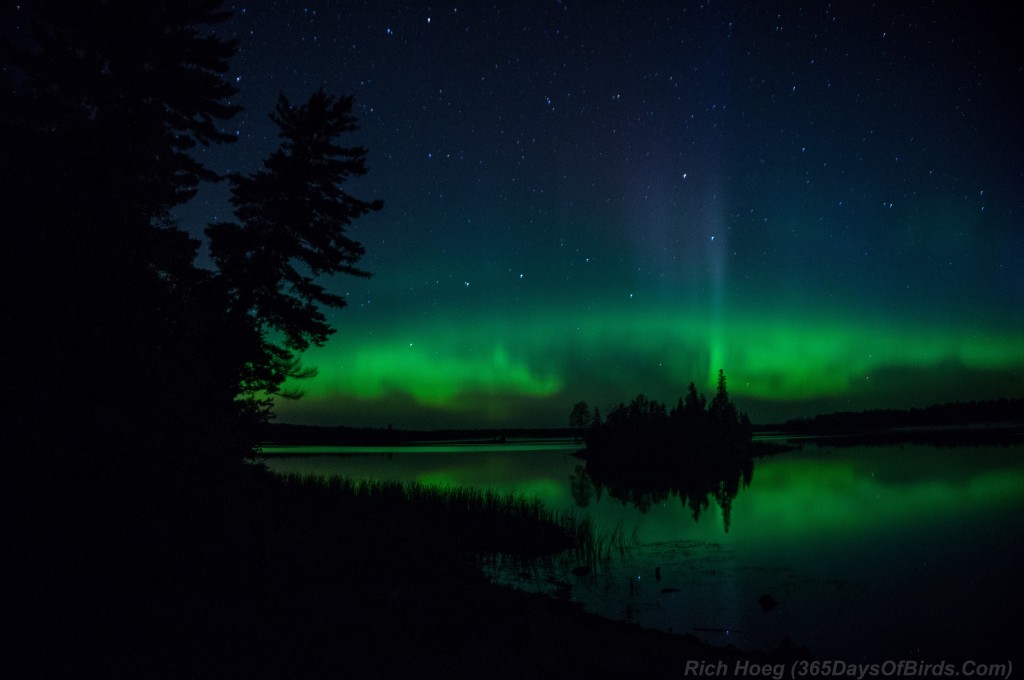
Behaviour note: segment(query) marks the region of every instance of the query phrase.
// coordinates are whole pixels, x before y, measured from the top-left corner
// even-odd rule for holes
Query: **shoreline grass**
[[[691,657],[740,657],[739,651],[709,647],[694,638],[645,631],[587,614],[577,605],[492,584],[481,570],[477,555],[552,556],[572,545],[596,560],[606,559],[629,541],[626,531],[596,532],[589,517],[553,511],[522,495],[310,476],[276,475],[261,466],[245,466],[224,477],[167,481],[162,495],[70,475],[44,496],[23,491],[14,552],[6,557],[19,587],[8,613],[20,625],[13,641],[41,676],[69,677],[86,668],[90,675],[113,677],[422,677],[425,665],[451,668],[457,677],[591,676],[609,664],[652,672]],[[586,650],[581,660],[566,650]]]
[[[525,556],[548,555],[572,548],[576,541],[587,537],[579,529],[565,523],[558,513],[545,507],[541,501],[515,492],[503,493],[466,487],[438,487],[384,480],[356,480],[335,476],[290,474],[276,475],[283,499],[292,498],[320,517],[333,516],[344,523],[339,532],[360,532],[359,522],[378,528],[382,534],[390,532],[390,540],[421,542],[430,540],[463,554],[494,552],[513,553]]]
[[[586,566],[595,571],[608,568],[615,557],[625,557],[638,543],[638,525],[629,534],[621,524],[609,529],[599,529],[590,515],[572,510],[560,511],[547,508],[540,499],[517,492],[499,492],[460,486],[429,486],[418,483],[383,480],[358,480],[337,476],[326,477],[314,474],[275,474],[283,494],[281,507],[292,507],[301,501],[307,510],[322,518],[333,516],[347,525],[337,535],[359,533],[359,523],[388,534],[391,541],[400,541],[406,550],[429,542],[432,555],[440,548],[452,551],[451,557],[469,558],[470,562],[486,562],[496,557],[523,565],[538,559],[556,559],[568,567]],[[364,545],[374,542],[365,537]]]

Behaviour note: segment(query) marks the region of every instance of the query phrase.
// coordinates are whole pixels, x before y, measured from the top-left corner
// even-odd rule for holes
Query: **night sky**
[[[242,40],[231,73],[246,111],[227,124],[240,142],[204,151],[201,159],[215,170],[253,172],[278,143],[268,115],[280,91],[297,103],[321,86],[331,93],[354,95],[361,129],[346,141],[367,147],[369,174],[345,186],[360,199],[383,199],[385,208],[354,223],[350,233],[366,246],[370,280],[339,277],[329,286],[347,295],[349,307],[329,314],[339,332],[306,358],[321,374],[303,383],[304,399],[277,403],[279,422],[407,427],[564,426],[576,400],[606,409],[639,393],[673,403],[691,381],[711,393],[718,368],[724,368],[733,400],[758,423],[826,412],[1024,395],[1024,59],[1011,17],[982,3],[758,3],[530,2],[469,3],[315,2],[234,3],[235,17],[216,32]],[[224,184],[208,188],[178,213],[182,227],[199,236],[206,223],[230,217]]]

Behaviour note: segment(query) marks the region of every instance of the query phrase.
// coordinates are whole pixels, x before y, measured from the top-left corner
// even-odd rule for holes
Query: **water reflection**
[[[663,504],[670,498],[678,498],[684,508],[688,508],[696,522],[714,499],[721,511],[724,531],[729,532],[733,501],[741,489],[752,483],[754,463],[750,456],[739,453],[718,452],[721,455],[691,456],[675,465],[637,466],[620,457],[604,456],[588,456],[583,465],[576,465],[570,480],[571,495],[579,508],[586,508],[594,498],[599,502],[604,492],[624,504],[629,504],[645,515],[652,507]]]
[[[571,573],[537,573],[525,584],[518,565],[499,576],[518,587],[550,592],[552,582],[572,585],[566,596],[609,618],[628,618],[645,626],[694,634],[715,643],[772,649],[786,635],[823,658],[856,658],[871,662],[892,658],[1001,658],[1011,650],[1017,627],[964,625],[971,622],[1017,620],[1024,600],[1019,574],[1024,572],[1024,550],[1019,531],[1024,519],[1024,446],[940,448],[909,445],[845,448],[810,443],[800,450],[729,466],[699,482],[696,476],[645,475],[633,486],[603,477],[600,467],[570,455],[577,448],[568,443],[553,450],[465,450],[398,452],[393,456],[294,455],[268,458],[268,465],[279,471],[420,482],[428,485],[472,487],[539,497],[550,509],[584,511],[600,530],[637,528],[640,547],[605,571],[582,578]],[[770,612],[763,611],[758,599],[767,593],[779,602]],[[696,499],[700,517],[695,523],[690,499]]]

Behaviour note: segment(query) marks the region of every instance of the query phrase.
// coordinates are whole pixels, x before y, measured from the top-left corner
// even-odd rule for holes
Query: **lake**
[[[574,574],[566,560],[553,560],[528,568],[496,562],[487,568],[492,579],[521,588],[570,598],[604,616],[749,649],[771,649],[786,636],[821,659],[874,663],[890,660],[1006,662],[1022,645],[1021,628],[1024,507],[1024,445],[945,448],[909,444],[834,448],[811,443],[798,450],[756,460],[750,485],[740,489],[733,501],[728,532],[714,500],[697,521],[677,497],[662,498],[644,512],[605,493],[581,494],[571,482],[584,462],[571,455],[580,446],[568,440],[510,441],[504,444],[464,442],[377,449],[365,447],[266,447],[267,465],[275,471],[417,482],[437,486],[466,486],[538,496],[549,508],[588,514],[602,532],[620,528],[638,542],[628,553],[587,574]]]

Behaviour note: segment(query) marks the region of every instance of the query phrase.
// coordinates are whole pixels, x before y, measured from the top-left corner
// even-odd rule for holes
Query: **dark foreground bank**
[[[454,509],[386,487],[364,494],[338,485],[289,483],[255,467],[247,470],[169,481],[73,479],[57,475],[45,480],[7,480],[13,502],[5,609],[14,631],[9,640],[13,663],[31,669],[33,677],[572,677],[635,676],[682,672],[689,661],[783,661],[800,656],[802,651],[783,647],[768,655],[711,647],[694,638],[646,630],[589,615],[573,604],[490,585],[479,573],[471,554],[495,549],[506,535],[519,554],[531,552],[523,536],[536,535],[538,550],[552,550],[566,537],[523,505],[514,522],[501,526],[500,511],[484,521],[498,526],[495,534],[478,521],[447,523],[442,518]],[[476,507],[474,517],[488,514]]]

